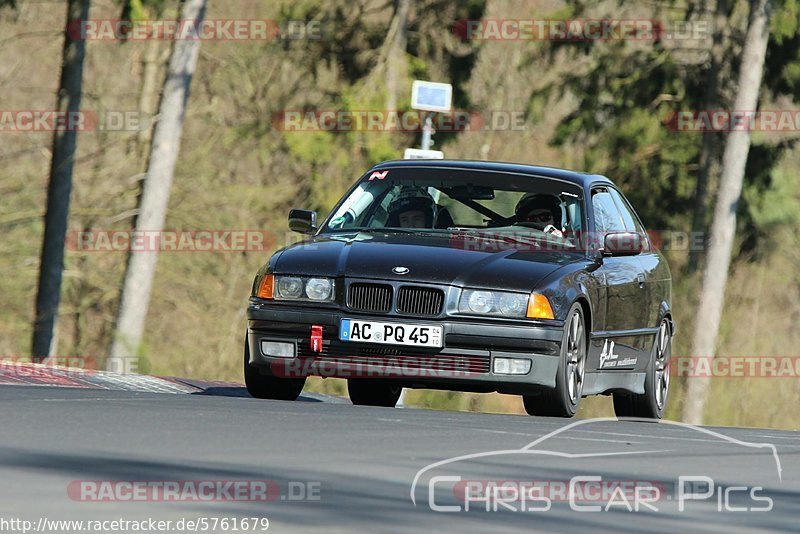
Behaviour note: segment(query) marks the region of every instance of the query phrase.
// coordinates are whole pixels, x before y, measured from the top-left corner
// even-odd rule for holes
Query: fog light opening
[[[264,356],[286,358],[295,358],[295,347],[294,343],[270,341],[266,340],[261,340],[261,351]]]
[[[493,363],[493,374],[514,375],[524,375],[530,373],[532,366],[532,361],[527,359],[507,358],[494,358]]]

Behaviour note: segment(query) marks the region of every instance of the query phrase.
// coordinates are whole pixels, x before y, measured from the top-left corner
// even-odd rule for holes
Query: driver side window
[[[595,231],[604,234],[616,232],[625,232],[626,230],[622,217],[612,196],[606,189],[598,189],[593,192],[592,201],[594,215]]]

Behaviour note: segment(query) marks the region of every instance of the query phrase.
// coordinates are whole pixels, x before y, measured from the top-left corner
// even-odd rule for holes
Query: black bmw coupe
[[[404,387],[521,394],[528,414],[573,417],[583,396],[611,393],[617,416],[661,418],[668,399],[671,338],[673,334],[670,270],[628,201],[612,181],[603,176],[551,168],[505,163],[438,160],[406,160],[381,163],[364,173],[320,224],[314,211],[292,209],[289,215],[289,228],[308,236],[305,240],[277,251],[256,275],[247,312],[248,323],[244,353],[244,372],[247,389],[256,398],[296,400],[309,375],[346,378],[353,404],[395,406]]]

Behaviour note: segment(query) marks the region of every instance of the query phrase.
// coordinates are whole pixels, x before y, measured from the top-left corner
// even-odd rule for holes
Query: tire
[[[260,370],[249,363],[249,346],[245,339],[244,360],[244,378],[247,391],[252,397],[260,399],[285,400],[296,400],[302,391],[305,384],[306,378],[279,378],[274,376],[261,374]]]
[[[348,392],[351,402],[355,405],[390,407],[395,407],[400,397],[402,390],[401,386],[390,381],[385,380],[363,379],[351,379],[347,380]]]
[[[556,385],[554,389],[543,390],[537,394],[529,395],[523,395],[523,404],[528,415],[539,416],[574,417],[581,399],[587,351],[585,322],[580,304],[574,303],[568,313],[561,345],[560,361],[556,376]]]
[[[617,393],[613,394],[614,411],[617,417],[630,417],[652,419],[662,419],[667,404],[669,389],[669,363],[671,352],[671,334],[668,320],[664,318],[661,323],[653,345],[650,360],[647,367],[644,388],[644,394]]]

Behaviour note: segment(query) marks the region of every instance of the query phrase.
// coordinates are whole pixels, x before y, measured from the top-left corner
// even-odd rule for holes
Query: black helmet
[[[432,228],[436,212],[436,205],[434,200],[429,193],[422,188],[407,186],[402,188],[400,192],[397,196],[390,204],[388,208],[389,218],[387,222],[387,226],[394,227],[399,226],[399,218],[400,214],[410,211],[420,211],[425,215],[426,227]]]
[[[548,210],[552,215],[553,220],[552,225],[560,230],[563,226],[562,219],[562,203],[559,197],[553,194],[531,193],[526,193],[519,201],[515,209],[516,222],[532,222],[537,227],[541,226],[543,230],[547,223],[536,224],[540,221],[529,221],[528,218],[532,212],[539,210]]]

